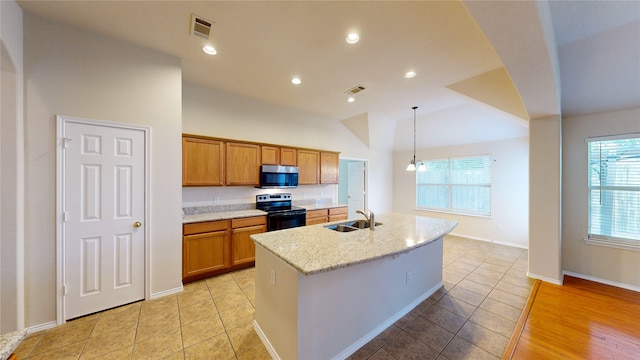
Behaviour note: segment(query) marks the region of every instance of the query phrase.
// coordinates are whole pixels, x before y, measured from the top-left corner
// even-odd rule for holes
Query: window
[[[416,171],[416,183],[417,205],[418,209],[432,210],[474,215],[491,216],[491,161],[489,155],[482,156],[423,161],[426,171]]]
[[[588,147],[588,180],[589,202],[588,239],[595,243],[602,242],[624,246],[640,247],[640,133],[625,135],[587,139]]]

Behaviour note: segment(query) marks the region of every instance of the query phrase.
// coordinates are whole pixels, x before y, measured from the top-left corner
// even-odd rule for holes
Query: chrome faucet
[[[368,211],[368,215],[364,212],[361,210],[356,210],[356,213],[358,213],[364,216],[365,218],[369,223],[369,229],[371,230],[375,230],[375,215],[373,211],[369,210]]]

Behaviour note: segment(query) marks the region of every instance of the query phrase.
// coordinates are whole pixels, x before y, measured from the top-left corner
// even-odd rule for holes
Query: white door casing
[[[356,210],[362,210],[366,211],[365,206],[365,161],[353,161],[348,163],[348,208],[349,210],[348,217],[353,218],[357,217]]]
[[[145,299],[147,231],[147,177],[148,129],[129,126],[64,117],[58,117],[59,149],[58,173],[59,235],[58,244],[60,295],[62,306],[58,306],[58,322],[139,300]]]

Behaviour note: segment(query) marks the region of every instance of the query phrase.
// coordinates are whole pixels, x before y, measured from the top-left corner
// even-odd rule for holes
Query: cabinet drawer
[[[337,208],[333,208],[329,209],[329,216],[336,215],[348,214],[348,207],[339,207]]]
[[[325,217],[329,214],[328,213],[326,209],[323,209],[319,210],[315,210],[307,211],[306,216],[307,219],[317,217]]]
[[[260,225],[266,225],[266,216],[259,216],[255,217],[241,218],[234,219],[231,221],[231,225],[233,229],[239,228],[242,227],[246,227]]]
[[[187,235],[218,231],[224,230],[228,230],[229,223],[226,219],[221,221],[214,221],[197,223],[187,224],[183,224],[183,235]]]

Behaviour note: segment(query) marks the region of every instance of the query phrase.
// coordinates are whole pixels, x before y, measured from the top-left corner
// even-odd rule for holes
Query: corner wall
[[[55,215],[56,173],[56,114],[146,126],[151,126],[150,182],[150,207],[150,290],[152,295],[181,288],[181,145],[181,68],[179,59],[106,37],[31,15],[25,15],[24,40],[25,63],[26,201],[25,275],[26,289],[26,326],[41,325],[56,320],[56,219]]]
[[[394,182],[393,190],[394,198],[393,211],[448,220],[457,221],[458,225],[451,234],[471,238],[525,248],[529,247],[529,226],[528,193],[529,189],[528,168],[528,137],[498,141],[458,146],[417,150],[416,158],[425,160],[490,154],[495,161],[492,165],[492,213],[490,217],[469,216],[423,210],[416,210],[416,194],[415,173],[405,171],[406,166],[412,157],[412,153],[404,152],[394,154],[394,166],[393,170]]]
[[[571,118],[563,119],[563,159],[562,254],[563,270],[590,279],[640,291],[640,251],[633,251],[587,244],[584,240],[587,236],[588,224],[588,190],[587,186],[588,170],[586,138],[591,137],[640,132],[640,108],[627,110],[595,114]]]
[[[561,211],[561,192],[562,170],[561,166],[562,140],[561,117],[557,115],[530,121],[530,147],[529,174],[530,192],[529,267],[528,276],[557,284],[562,284],[561,233],[562,226]]]
[[[24,117],[23,108],[24,104],[23,47],[23,12],[14,0],[0,1],[0,44],[1,48],[0,103],[1,115],[0,130],[0,292],[0,334],[24,328],[24,263],[23,259],[24,237],[24,193],[23,189],[24,179]]]

